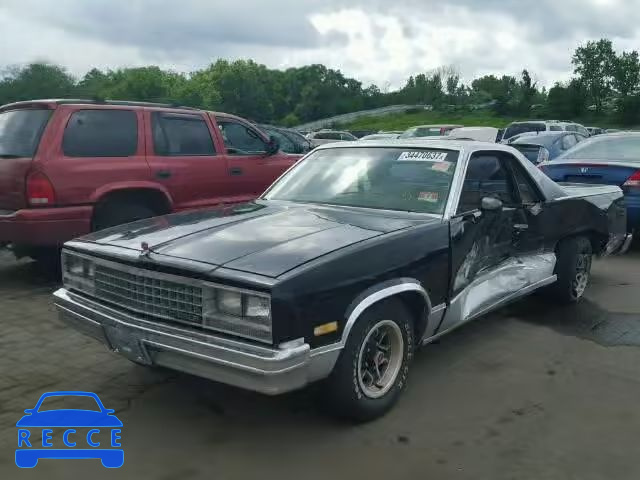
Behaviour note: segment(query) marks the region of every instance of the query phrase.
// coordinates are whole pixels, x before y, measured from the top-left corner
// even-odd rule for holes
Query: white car
[[[314,148],[324,144],[337,142],[344,141],[358,141],[357,137],[348,132],[342,131],[325,130],[321,130],[316,132],[313,132],[307,135],[307,139],[310,141],[312,148]]]
[[[379,134],[374,134],[365,136],[359,139],[359,141],[384,140],[387,139],[397,139],[400,135],[396,133],[377,133]]]
[[[464,139],[484,142],[495,143],[497,140],[499,129],[492,127],[463,127],[452,130],[447,138],[456,139]]]
[[[530,132],[566,131],[576,132],[588,137],[590,135],[587,129],[581,125],[570,121],[548,120],[533,120],[529,121],[525,121],[513,122],[506,128],[502,138],[502,143],[505,143],[513,137],[520,134]]]

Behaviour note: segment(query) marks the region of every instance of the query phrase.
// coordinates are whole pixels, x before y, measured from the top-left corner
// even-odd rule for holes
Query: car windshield
[[[79,395],[70,395],[67,394],[63,395],[55,395],[44,398],[37,412],[42,412],[63,409],[71,409],[101,412],[101,410],[95,399],[91,396]]]
[[[511,124],[506,130],[503,137],[504,140],[508,139],[520,134],[528,132],[534,132],[545,131],[546,127],[544,123],[534,122],[529,122],[525,123],[521,123]]]
[[[458,152],[442,149],[395,148],[362,148],[334,148],[315,151],[272,186],[265,196],[266,199],[302,202],[436,214],[442,214],[449,195],[452,178],[457,164]]]
[[[622,160],[640,163],[640,135],[627,136],[594,137],[579,144],[575,147],[564,154],[558,159],[569,160]]]
[[[10,110],[0,114],[0,159],[5,158],[12,158],[33,157],[38,146],[43,130],[47,123],[52,111],[47,109],[24,109],[20,110]]]

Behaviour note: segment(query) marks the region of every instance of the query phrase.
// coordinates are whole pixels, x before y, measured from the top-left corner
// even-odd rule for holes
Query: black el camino
[[[362,421],[377,418],[393,406],[407,381],[415,350],[474,318],[540,289],[559,302],[578,302],[587,288],[593,255],[615,254],[627,249],[626,213],[621,189],[611,186],[555,184],[510,146],[460,141],[394,140],[322,146],[308,154],[253,203],[155,218],[101,231],[66,244],[63,253],[63,287],[54,294],[60,318],[138,364],[162,366],[268,394],[279,394],[322,381],[326,401],[339,415]]]

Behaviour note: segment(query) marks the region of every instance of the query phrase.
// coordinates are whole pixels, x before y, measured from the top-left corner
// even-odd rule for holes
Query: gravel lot
[[[0,423],[0,478],[105,478],[168,479],[334,478],[561,479],[640,479],[638,456],[640,377],[640,253],[637,249],[628,256],[597,261],[587,299],[577,307],[557,309],[532,298],[479,320],[420,352],[414,362],[408,390],[394,411],[377,422],[355,427],[338,423],[322,415],[308,391],[277,398],[264,397],[184,375],[147,370],[106,351],[103,346],[63,326],[55,317],[50,295],[56,284],[29,262],[16,262],[5,253],[0,253]],[[43,459],[34,470],[18,470],[13,458],[17,442],[16,422],[43,392],[54,390],[84,390],[96,392],[123,422],[124,465],[120,470],[105,470],[98,460],[67,461]]]

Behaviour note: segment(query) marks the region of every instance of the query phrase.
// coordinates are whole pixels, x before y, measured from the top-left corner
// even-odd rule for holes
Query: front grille
[[[202,288],[154,277],[144,270],[123,271],[114,269],[98,263],[95,268],[95,297],[123,308],[155,317],[198,325],[202,325],[203,309]]]

